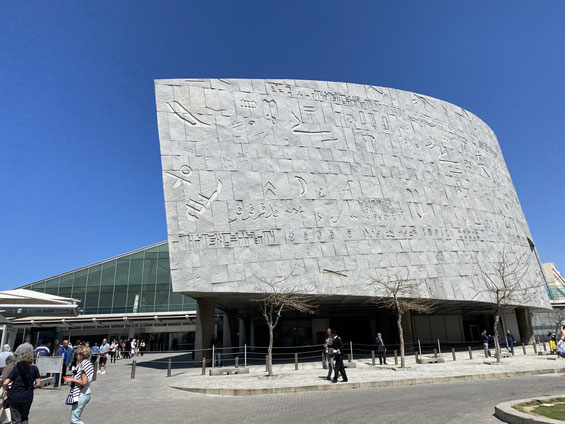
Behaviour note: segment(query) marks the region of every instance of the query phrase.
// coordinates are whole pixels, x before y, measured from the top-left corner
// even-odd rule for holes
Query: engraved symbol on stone
[[[292,112],[292,115],[297,122],[292,128],[292,132],[294,133],[303,134],[313,135],[320,134],[329,134],[332,132],[325,130],[310,130],[299,128],[302,124],[302,121],[298,118],[294,112]]]
[[[279,117],[277,104],[274,99],[268,100],[264,99],[263,102],[263,106],[265,118],[269,119],[270,120],[274,123],[276,119],[280,118]]]
[[[173,101],[173,102],[166,103],[170,109],[183,123],[192,127],[207,127],[211,126],[211,125],[199,119],[189,111],[177,101]]]
[[[384,131],[385,130],[389,130],[389,125],[387,117],[383,116],[382,119],[382,123]]]
[[[305,180],[301,177],[297,176],[294,177],[297,179],[300,186],[300,191],[299,196],[303,196],[306,194],[307,190],[307,184]]]
[[[323,188],[318,188],[318,197],[321,198],[325,197],[326,195]]]
[[[246,109],[251,110],[257,108],[257,103],[252,99],[242,99],[240,103],[241,107]]]
[[[192,169],[187,165],[183,165],[180,170],[181,171],[176,171],[168,172],[167,174],[175,178],[176,180],[172,188],[176,188],[182,184],[183,182],[188,184],[192,184],[190,180],[188,180],[188,178],[192,173]]]
[[[409,209],[413,220],[415,219],[422,220],[425,214],[424,211],[423,206],[420,200],[420,195],[416,189],[412,190],[407,188],[409,195]]]
[[[300,109],[301,112],[302,122],[307,123],[316,123],[316,117],[315,110],[314,106],[308,105],[302,105]]]
[[[270,94],[277,95],[281,95],[290,96],[291,94],[291,88],[289,85],[276,83],[266,82],[267,91],[270,91]]]
[[[319,225],[320,223],[324,218],[319,212],[317,212],[315,213],[316,217],[316,224]]]
[[[418,100],[424,104],[426,104],[434,108],[436,108],[435,107],[431,101],[424,97],[413,93],[412,96],[413,96],[412,101],[415,106],[418,102],[416,101]]]
[[[264,187],[265,191],[265,195],[269,192],[274,196],[276,197],[277,196],[275,191],[276,189],[276,187],[269,181],[268,180]]]
[[[206,211],[221,191],[222,185],[221,180],[218,180],[217,185],[215,191],[208,196],[204,195],[201,193],[198,195],[200,200],[195,200],[191,199],[186,203],[187,213],[187,218],[192,221],[197,221],[202,214]]]

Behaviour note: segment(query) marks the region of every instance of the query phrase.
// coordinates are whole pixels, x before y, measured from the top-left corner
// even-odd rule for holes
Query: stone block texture
[[[389,88],[346,83],[294,80],[176,79],[155,81],[157,110],[173,290],[196,296],[260,292],[261,281],[290,276],[286,283],[306,287],[318,294],[370,296],[370,280],[398,275],[421,279],[421,297],[466,301],[493,301],[485,289],[480,267],[499,260],[502,251],[515,256],[530,255],[533,266],[523,285],[538,285],[544,281],[530,233],[497,140],[491,129],[475,115],[457,106],[423,95]],[[545,288],[539,288],[539,295],[521,302],[528,306],[548,306]]]

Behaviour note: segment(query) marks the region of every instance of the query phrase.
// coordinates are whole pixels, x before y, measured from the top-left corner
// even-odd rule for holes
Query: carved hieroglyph
[[[386,88],[343,83],[291,80],[246,80],[178,79],[156,81],[156,97],[173,289],[195,295],[213,294],[220,296],[235,292],[251,293],[257,289],[257,276],[265,280],[292,273],[294,283],[312,286],[321,294],[366,295],[369,280],[393,274],[425,279],[420,296],[440,299],[489,301],[478,265],[494,261],[502,250],[517,255],[527,251],[534,263],[525,284],[538,285],[543,279],[531,241],[531,235],[494,133],[482,120],[457,106],[419,94]],[[524,304],[547,307],[548,300],[542,288],[538,296]]]

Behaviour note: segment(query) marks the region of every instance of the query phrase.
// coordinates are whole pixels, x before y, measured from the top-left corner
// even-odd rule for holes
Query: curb
[[[565,393],[564,395],[559,395],[547,396],[539,398],[521,399],[502,403],[495,406],[495,416],[499,419],[510,424],[563,424],[564,421],[527,414],[519,411],[513,408],[512,405],[529,402],[537,400],[546,400],[558,397],[565,397]]]
[[[323,384],[299,386],[255,388],[243,389],[190,387],[175,386],[171,385],[170,387],[175,389],[194,393],[211,395],[232,396],[243,396],[307,392],[370,388],[375,388],[399,386],[408,386],[420,384],[443,383],[458,381],[468,381],[498,378],[560,373],[564,370],[560,368],[548,368],[550,369],[491,373],[473,374],[453,376],[420,378],[414,378],[398,380],[382,380],[362,382],[356,382],[333,384]]]

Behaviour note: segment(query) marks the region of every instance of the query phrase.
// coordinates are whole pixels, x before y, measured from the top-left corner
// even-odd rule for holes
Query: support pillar
[[[239,324],[237,315],[237,311],[232,309],[228,309],[224,311],[223,324],[223,347],[234,347],[238,345],[238,330]]]
[[[197,351],[195,354],[195,359],[199,361],[203,358],[211,358],[211,352],[199,350],[200,349],[208,349],[211,344],[215,329],[215,297],[204,297],[197,299],[197,313],[195,339],[195,348]]]
[[[534,335],[530,311],[528,308],[518,308],[515,310],[518,327],[520,334],[520,338],[523,343],[530,344],[534,341]]]
[[[247,343],[247,336],[246,331],[245,320],[244,318],[240,318],[238,319],[239,323],[239,338],[238,342],[239,346],[242,346]]]

